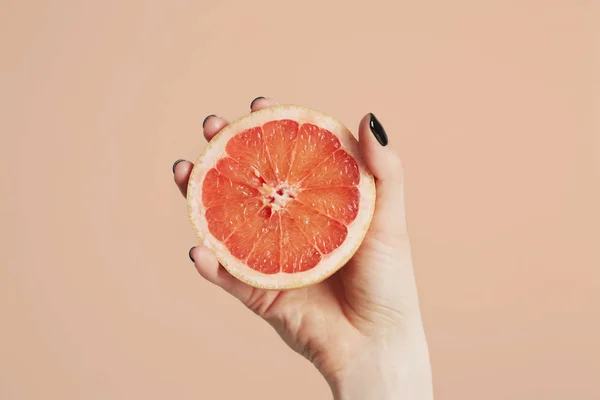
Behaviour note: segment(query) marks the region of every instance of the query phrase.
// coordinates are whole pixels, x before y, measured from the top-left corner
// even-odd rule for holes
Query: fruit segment
[[[302,232],[307,239],[323,254],[327,254],[331,252],[341,245],[346,238],[347,234],[347,230],[346,226],[337,221],[306,206],[297,201],[290,201],[286,208],[287,213],[291,216],[293,222]]]
[[[281,266],[282,272],[291,273],[306,271],[316,266],[321,259],[321,255],[316,248],[303,233],[291,215],[286,211],[280,211],[282,235],[281,242],[282,255],[281,253]]]
[[[305,205],[346,225],[354,221],[358,213],[359,205],[359,192],[357,188],[353,186],[351,187],[336,187],[313,189],[305,189],[299,192],[296,199]]]
[[[230,251],[233,256],[243,260],[247,258],[254,248],[254,247],[257,242],[266,231],[271,215],[271,211],[269,207],[263,207],[259,212],[251,216],[236,229],[233,232],[224,242],[226,246]]]
[[[253,169],[268,185],[276,185],[276,178],[266,151],[262,135],[262,131],[260,127],[256,127],[248,129],[231,138],[226,146],[226,151],[230,156],[241,164],[246,165]]]
[[[313,171],[316,167],[335,151],[340,148],[340,142],[332,133],[315,125],[306,123],[300,126],[296,142],[292,164],[289,172],[287,181],[291,184],[296,183]]]
[[[345,151],[340,149],[336,151],[323,162],[316,167],[300,184],[303,188],[310,188],[319,187],[323,188],[327,187],[354,186],[358,184],[360,180],[360,173],[356,160]]]
[[[258,241],[255,246],[247,261],[248,266],[253,269],[268,274],[278,273],[281,270],[280,259],[281,248],[280,243],[281,235],[279,215],[277,214],[272,214],[268,222],[264,228],[265,233],[263,235]]]
[[[220,173],[213,167],[206,175],[203,183],[202,196],[202,201],[206,208],[219,204],[236,203],[241,203],[251,198],[258,197],[261,193],[256,189],[240,183],[235,183]]]
[[[263,204],[260,198],[254,198],[241,203],[231,203],[219,204],[208,208],[205,213],[209,230],[218,240],[223,241],[233,233],[236,228],[237,228],[250,217],[258,213]]]
[[[252,187],[259,188],[263,183],[260,177],[260,173],[249,165],[241,163],[229,157],[224,157],[217,162],[216,169],[223,175],[230,179],[232,182],[241,183]]]
[[[287,177],[298,131],[298,123],[291,120],[280,120],[269,122],[263,125],[263,139],[276,176],[280,182],[284,181]]]

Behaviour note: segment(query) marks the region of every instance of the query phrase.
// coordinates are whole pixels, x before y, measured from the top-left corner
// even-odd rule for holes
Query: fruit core
[[[291,200],[295,199],[299,189],[284,182],[279,184],[275,187],[271,187],[264,182],[263,185],[259,190],[263,195],[263,204],[270,206],[272,211],[278,211],[283,208]]]

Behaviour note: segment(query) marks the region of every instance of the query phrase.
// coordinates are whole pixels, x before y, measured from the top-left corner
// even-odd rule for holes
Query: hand
[[[378,121],[367,114],[359,124],[359,140],[361,153],[367,165],[376,178],[377,198],[375,213],[368,233],[363,243],[351,261],[334,275],[319,284],[291,291],[270,291],[254,288],[236,279],[223,268],[209,249],[202,247],[191,248],[190,255],[200,275],[234,296],[259,316],[271,324],[288,345],[313,363],[328,382],[336,399],[404,399],[417,400],[433,398],[428,350],[422,324],[405,220],[403,184],[403,171],[400,159],[387,145],[387,136]],[[193,163],[180,159],[174,166],[174,180],[184,197]],[[204,122],[204,136],[208,141],[229,123],[225,119],[210,115]],[[253,111],[278,104],[274,99],[258,98],[250,104]]]

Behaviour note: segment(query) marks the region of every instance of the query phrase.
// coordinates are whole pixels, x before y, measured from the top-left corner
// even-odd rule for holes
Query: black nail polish
[[[183,162],[181,161],[186,161],[183,159],[179,159],[173,164],[172,169],[173,173],[175,173],[175,169],[178,163]]]
[[[263,99],[266,97],[260,96],[258,97],[257,97],[253,100],[252,101],[250,105],[251,110],[253,105],[257,100]]]
[[[204,120],[203,119],[202,127],[204,128],[205,125],[209,118],[210,119],[212,117],[216,117],[216,115],[214,114],[209,114],[211,115],[206,116]]]
[[[192,256],[192,252],[195,248],[196,247],[192,247],[189,251],[189,255],[188,253],[190,259],[191,259],[192,262],[195,262]]]
[[[370,113],[370,121],[369,126],[371,131],[377,140],[382,146],[386,146],[388,143],[388,137],[383,127],[373,113]]]

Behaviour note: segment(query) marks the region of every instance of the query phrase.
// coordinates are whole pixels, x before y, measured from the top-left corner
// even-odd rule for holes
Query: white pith
[[[357,140],[345,126],[335,119],[318,111],[304,107],[288,105],[267,108],[250,114],[232,123],[226,127],[209,142],[194,166],[189,179],[187,194],[189,216],[200,244],[212,249],[220,262],[233,276],[255,287],[277,290],[303,287],[323,280],[335,272],[349,260],[358,248],[370,224],[375,206],[375,187],[373,177],[364,164],[361,158]],[[276,119],[291,119],[301,123],[311,123],[328,130],[338,137],[342,148],[356,159],[359,166],[360,180],[358,187],[360,195],[358,213],[354,221],[347,226],[348,234],[345,241],[331,253],[324,255],[318,265],[307,271],[295,273],[287,273],[265,274],[250,268],[242,261],[232,255],[224,244],[215,238],[210,232],[204,215],[206,210],[202,202],[202,184],[205,175],[225,153],[225,147],[230,138],[243,130],[261,125]],[[283,184],[274,188],[264,187],[261,191],[266,198],[273,196],[273,210],[285,206],[288,194],[295,195],[294,188]],[[283,189],[283,196],[276,193],[277,189]]]

